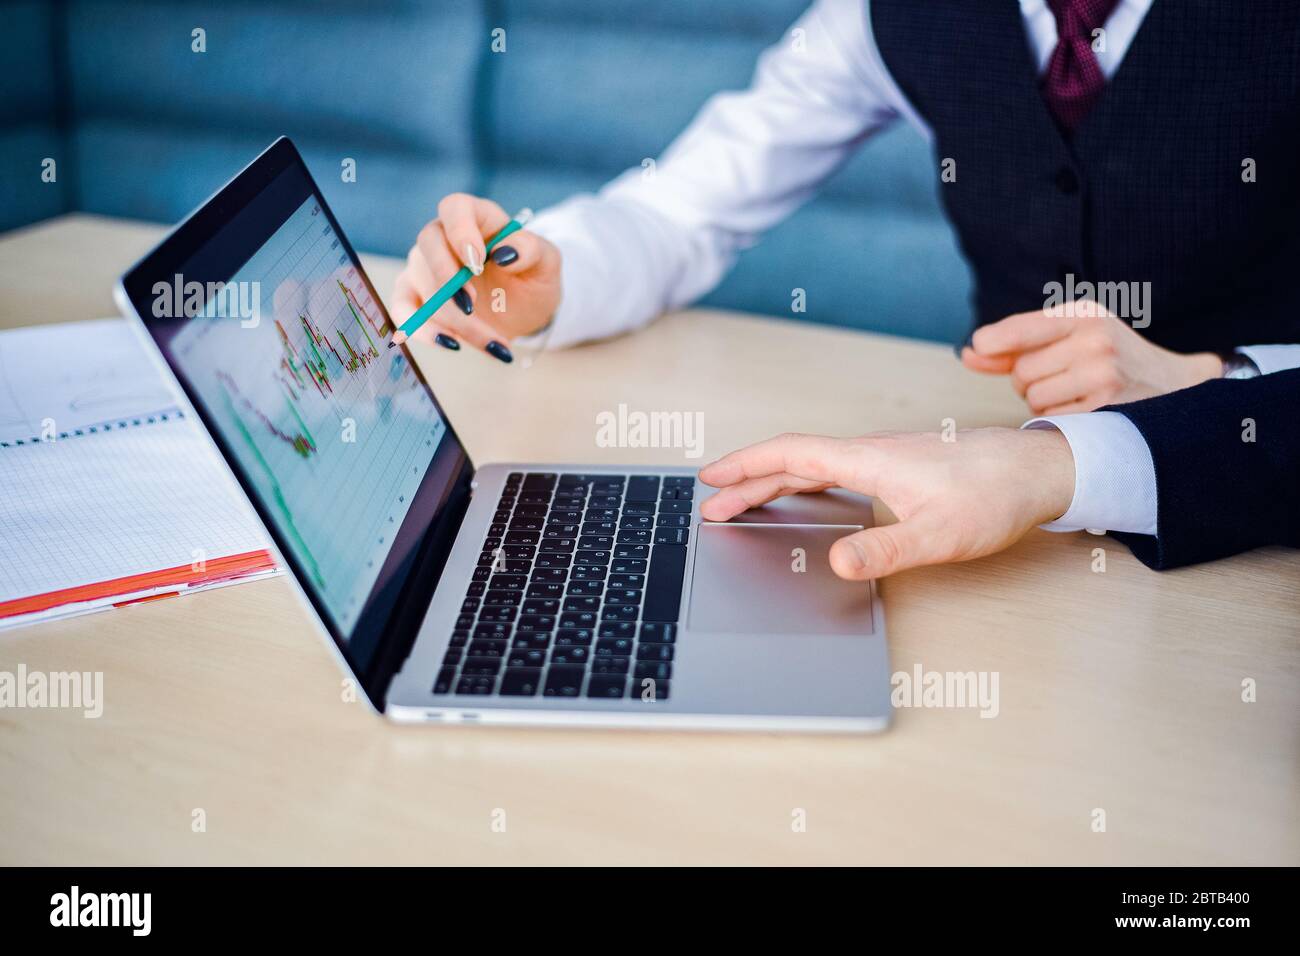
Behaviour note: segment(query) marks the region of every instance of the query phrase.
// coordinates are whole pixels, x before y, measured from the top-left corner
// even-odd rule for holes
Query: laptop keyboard
[[[669,697],[691,517],[694,477],[686,476],[515,473],[508,477],[434,687],[435,694],[658,700]]]

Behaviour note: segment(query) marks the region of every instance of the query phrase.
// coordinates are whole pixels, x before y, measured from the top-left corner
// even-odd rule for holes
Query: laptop
[[[788,497],[725,523],[701,522],[698,503],[708,492],[689,467],[473,463],[408,347],[387,349],[394,324],[293,143],[282,137],[190,216],[121,279],[115,294],[183,396],[180,412],[198,421],[251,503],[314,624],[374,710],[398,722],[849,732],[879,731],[890,721],[889,667],[883,615],[875,584],[843,582],[829,568],[829,545],[872,521],[871,500],[843,492]]]

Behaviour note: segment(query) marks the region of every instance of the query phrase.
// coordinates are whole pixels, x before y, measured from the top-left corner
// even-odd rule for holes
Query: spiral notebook
[[[0,628],[156,599],[277,573],[254,513],[198,428],[178,407],[173,393],[124,319],[101,319],[64,324],[27,327],[0,332],[0,569]]]

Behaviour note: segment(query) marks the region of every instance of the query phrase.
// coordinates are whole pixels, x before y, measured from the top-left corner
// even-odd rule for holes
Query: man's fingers
[[[1015,314],[976,330],[972,338],[972,346],[977,353],[985,356],[1000,355],[1040,348],[1069,334],[1075,320],[1060,312],[1039,311]]]
[[[976,352],[971,347],[967,346],[962,349],[961,358],[962,364],[971,370],[987,374],[1005,375],[1011,372],[1015,359],[1014,355],[983,356]]]
[[[725,521],[751,508],[758,507],[784,495],[824,490],[829,485],[824,482],[816,482],[785,473],[781,473],[747,480],[726,487],[701,503],[701,516],[711,521]]]
[[[1087,400],[1091,401],[1090,409],[1102,404],[1105,396],[1114,396],[1118,390],[1117,372],[1110,364],[1100,361],[1077,362],[1064,371],[1031,384],[1025,392],[1025,400],[1036,414],[1043,414],[1046,409]]]
[[[835,574],[847,580],[868,580],[886,576],[908,568],[935,563],[943,560],[936,544],[943,534],[943,527],[930,529],[925,522],[915,517],[895,524],[862,530],[837,540],[830,549],[830,562]]]
[[[1032,411],[1039,413],[1046,408],[1077,400],[1087,393],[1089,387],[1078,368],[1072,368],[1030,384],[1025,391],[1024,398]]]
[[[1079,354],[1077,337],[1068,336],[1044,347],[1024,353],[1015,359],[1012,371],[1013,384],[1017,386],[1017,391],[1023,396],[1028,386],[1037,381],[1067,370],[1078,360]]]
[[[860,465],[863,459],[864,446],[841,439],[803,434],[787,434],[735,451],[701,469],[699,476],[702,481],[715,487],[733,485],[743,480],[784,473],[808,480],[846,485],[851,474],[862,480]],[[855,490],[870,494],[870,489],[858,487],[860,480],[852,484]]]
[[[1103,400],[1086,398],[1048,407],[1035,414],[1046,416],[1073,414],[1091,411],[1104,404]]]
[[[457,270],[461,265],[468,266],[478,274],[486,264],[486,238],[500,231],[509,221],[509,216],[497,203],[464,193],[453,193],[443,198],[438,205],[438,219],[457,261]]]

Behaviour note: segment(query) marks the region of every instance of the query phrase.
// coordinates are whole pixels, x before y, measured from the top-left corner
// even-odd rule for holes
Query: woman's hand
[[[1180,354],[1155,345],[1096,302],[1084,299],[1063,307],[1017,314],[978,329],[960,357],[967,367],[984,373],[1010,375],[1012,384],[1035,414],[1063,414],[1090,411],[1104,405],[1134,401],[1192,386],[1222,375],[1222,361],[1212,353]]]
[[[869,580],[911,567],[976,558],[1005,549],[1034,526],[1057,519],[1068,510],[1074,495],[1074,460],[1066,439],[1054,429],[990,428],[956,432],[954,441],[944,442],[938,434],[881,433],[846,439],[796,434],[785,435],[736,451],[700,470],[700,480],[721,490],[700,504],[702,517],[719,522],[784,495],[839,487],[880,498],[900,520],[895,524],[867,529],[840,539],[831,547],[830,562],[837,576],[853,580]]]
[[[423,227],[396,282],[392,304],[393,320],[400,325],[464,265],[478,273],[413,336],[456,350],[462,340],[508,363],[513,358],[506,345],[512,338],[537,332],[549,322],[560,302],[560,252],[551,242],[525,229],[512,234],[485,259],[486,242],[510,221],[510,215],[492,201],[457,192],[439,202],[438,217]]]

